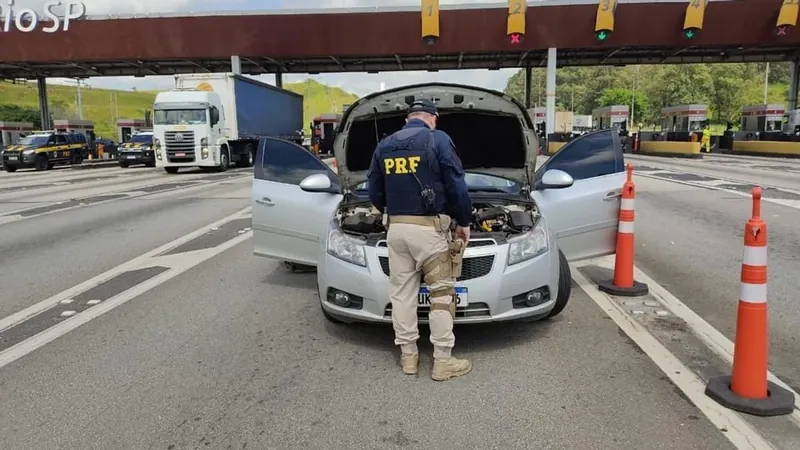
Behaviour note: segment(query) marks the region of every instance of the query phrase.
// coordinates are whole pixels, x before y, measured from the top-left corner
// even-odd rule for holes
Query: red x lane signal
[[[516,33],[512,33],[510,36],[510,43],[513,44],[519,44],[521,43],[520,38],[520,34]]]

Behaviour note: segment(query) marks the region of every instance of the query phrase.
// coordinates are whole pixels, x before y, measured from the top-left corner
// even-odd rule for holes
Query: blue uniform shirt
[[[464,171],[451,139],[446,133],[437,130],[431,131],[422,120],[412,119],[399,131],[383,139],[376,147],[368,174],[369,197],[374,206],[383,213],[384,209],[390,215],[406,215],[429,216],[444,213],[452,217],[459,226],[468,227],[471,222],[472,205],[464,178]],[[436,204],[434,210],[426,210],[422,198],[420,185],[433,189],[436,193]]]

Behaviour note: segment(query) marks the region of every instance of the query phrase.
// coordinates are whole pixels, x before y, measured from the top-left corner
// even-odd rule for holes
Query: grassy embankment
[[[116,118],[143,119],[146,110],[151,109],[157,91],[128,91],[101,89],[82,87],[83,118],[94,122],[97,135],[117,140]],[[330,87],[312,80],[299,83],[288,83],[283,86],[304,96],[304,122],[306,129],[314,116],[335,111],[341,113],[342,105],[353,103],[358,97],[339,88]],[[48,84],[48,94],[51,111],[56,119],[77,119],[77,87]],[[17,105],[28,108],[38,109],[37,87],[35,82],[24,84],[14,84],[7,82],[0,82],[0,104]],[[114,105],[114,96],[116,101],[116,109]]]

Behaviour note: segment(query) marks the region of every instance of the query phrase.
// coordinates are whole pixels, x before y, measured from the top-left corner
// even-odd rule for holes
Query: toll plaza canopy
[[[243,74],[281,73],[362,72],[482,68],[493,69],[544,65],[548,47],[558,48],[558,66],[720,62],[747,62],[796,60],[800,46],[800,32],[793,26],[778,34],[775,29],[782,0],[711,0],[706,6],[702,30],[691,40],[682,34],[688,0],[619,0],[614,17],[614,30],[604,42],[594,36],[598,0],[549,0],[528,3],[525,33],[520,43],[513,43],[507,34],[508,6],[504,3],[442,7],[440,14],[440,36],[434,45],[425,44],[421,36],[421,7],[224,13],[186,16],[169,15],[90,17],[72,22],[68,30],[45,34],[40,28],[26,34],[18,31],[0,32],[0,78],[169,75],[180,73],[231,71],[231,56],[239,56]]]

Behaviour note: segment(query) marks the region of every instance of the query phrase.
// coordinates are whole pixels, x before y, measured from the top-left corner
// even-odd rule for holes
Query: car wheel
[[[559,276],[558,295],[557,295],[554,307],[547,316],[548,319],[561,313],[566,306],[571,295],[572,280],[571,279],[571,270],[567,260],[563,253],[559,249]]]
[[[4,170],[9,173],[11,173],[16,172],[17,168],[18,167],[10,166],[4,166]]]
[[[37,156],[37,157],[34,164],[34,167],[36,171],[43,171],[48,169],[49,164],[48,160],[46,156],[41,154]]]
[[[129,163],[124,161],[120,161],[119,164],[120,167],[123,168],[127,168],[129,167]]]
[[[179,168],[177,167],[165,167],[165,171],[170,174],[174,174],[178,173]]]

